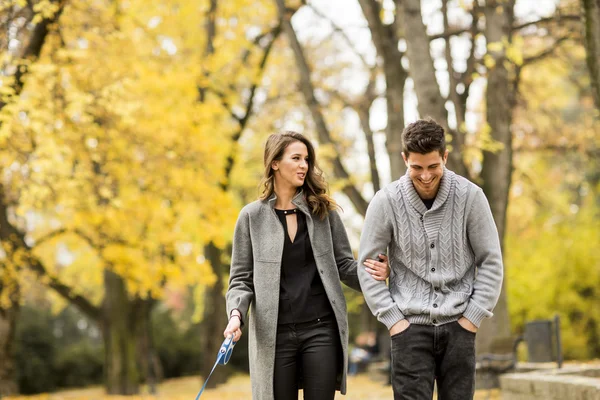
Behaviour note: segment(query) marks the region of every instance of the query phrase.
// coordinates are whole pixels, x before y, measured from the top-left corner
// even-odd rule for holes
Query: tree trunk
[[[18,231],[8,220],[8,208],[3,200],[3,187],[0,183],[0,238],[3,242],[10,243],[11,248],[20,250],[25,256],[21,266],[29,268],[39,276],[47,280],[47,285],[91,319],[102,326],[105,351],[105,377],[107,393],[124,395],[137,394],[139,390],[140,375],[136,361],[136,326],[143,324],[138,313],[134,312],[133,302],[129,300],[123,279],[112,272],[106,270],[104,277],[105,296],[103,308],[99,309],[85,298],[76,293],[68,286],[64,284],[56,277],[47,273],[45,266],[32,253],[31,248],[27,247],[23,233]],[[0,333],[0,341],[5,337]]]
[[[414,86],[418,101],[418,110],[421,118],[430,117],[437,121],[441,125],[447,126],[447,113],[437,80],[432,56],[430,52],[429,37],[422,19],[421,8],[421,0],[407,0],[405,1],[397,1],[398,7],[398,13],[402,15],[405,31],[411,33],[406,35],[407,49],[407,53],[410,60],[410,75],[414,82]]]
[[[357,112],[365,137],[367,145],[367,152],[369,159],[369,166],[373,191],[375,193],[379,191],[381,187],[381,183],[377,166],[375,148],[373,137],[373,133],[370,126],[370,113],[368,107],[370,105],[361,108],[360,106]]]
[[[13,298],[13,300],[8,308],[0,308],[0,397],[18,393],[18,386],[16,381],[14,357],[13,351],[19,305],[17,300]],[[27,42],[27,46],[21,50],[19,57],[28,62],[16,65],[12,86],[15,98],[20,96],[24,85],[24,81],[29,71],[29,66],[38,59],[50,30],[50,26],[57,23],[64,9],[66,2],[53,0],[50,2],[57,6],[56,12],[49,18],[43,18],[30,31],[28,40],[21,42]],[[4,186],[0,184],[0,240],[4,243],[8,243],[9,247],[13,248],[17,238],[11,237],[15,230],[8,223],[8,208],[5,202]],[[8,100],[0,98],[0,112],[8,104]],[[3,289],[1,275],[0,277],[0,294]],[[9,296],[18,296],[18,289]],[[11,26],[12,20],[5,21],[7,26]],[[2,121],[0,121],[0,129],[2,126]]]
[[[582,0],[583,12],[585,23],[585,35],[586,59],[590,75],[593,95],[596,107],[600,113],[600,0]]]
[[[16,379],[14,353],[14,343],[17,320],[19,312],[19,307],[18,302],[14,302],[9,308],[0,308],[0,397],[18,394],[18,385]],[[2,286],[0,284],[0,294],[2,290]]]
[[[137,321],[135,321],[132,304],[128,297],[127,291],[124,280],[113,272],[106,270],[104,274],[105,294],[103,313],[103,326],[105,353],[105,371],[106,389],[108,394],[134,395],[139,393],[140,374],[136,360],[136,340],[135,329]]]
[[[483,189],[489,202],[497,226],[502,245],[504,240],[509,190],[511,185],[512,165],[512,138],[510,128],[512,120],[512,109],[515,95],[506,65],[506,46],[493,46],[493,51],[489,45],[493,43],[505,43],[510,40],[510,30],[513,13],[513,2],[499,1],[488,1],[485,9],[486,25],[485,34],[488,45],[488,53],[495,61],[494,66],[488,69],[486,99],[487,105],[486,114],[492,138],[503,145],[502,149],[496,152],[484,151],[484,156],[481,176],[483,181]],[[495,347],[497,343],[504,343],[511,333],[504,279],[502,291],[492,319],[485,320],[477,336],[478,351],[483,353],[498,351]]]
[[[300,87],[307,106],[310,112],[321,144],[332,144],[335,148],[335,145],[321,109],[321,105],[316,98],[314,86],[311,80],[311,72],[302,47],[295,32],[291,22],[293,11],[286,8],[285,4],[285,0],[275,0],[279,13],[283,30],[287,37],[295,59],[300,76]],[[342,189],[342,191],[352,203],[358,213],[365,215],[368,204],[355,185],[348,183]],[[350,176],[342,162],[338,151],[336,155],[332,160],[333,170],[336,177],[345,181],[350,181]]]
[[[151,319],[152,310],[156,302],[154,299],[142,299],[138,298],[135,302],[135,330],[137,346],[137,362],[141,367],[141,381],[147,383],[149,393],[154,396],[157,392],[157,385],[163,378],[163,370],[157,353],[154,345],[152,320]]]
[[[200,373],[203,379],[207,378],[214,364],[219,349],[224,338],[222,334],[227,324],[227,319],[225,303],[223,298],[224,286],[223,278],[224,276],[223,272],[226,267],[221,260],[222,250],[211,243],[205,246],[205,255],[217,277],[216,283],[211,287],[206,289],[203,320],[202,325],[201,350],[203,360]],[[213,388],[217,385],[226,381],[228,374],[227,368],[217,368],[206,387]]]
[[[391,180],[396,180],[405,173],[405,167],[402,156],[402,134],[404,127],[404,88],[407,75],[401,63],[402,55],[398,49],[398,38],[392,25],[384,25],[380,17],[380,6],[378,2],[373,0],[359,0],[363,13],[368,23],[374,45],[381,60],[386,83],[386,105],[387,115],[386,138],[386,147],[390,161]]]
[[[212,368],[223,339],[222,333],[226,327],[227,321],[224,293],[225,282],[223,280],[229,265],[223,265],[221,260],[224,250],[218,248],[212,242],[204,247],[204,255],[210,263],[217,280],[214,286],[206,290],[204,297],[204,313],[201,328],[200,346],[203,359],[200,372],[202,377],[206,379]],[[239,130],[232,136],[233,148],[227,158],[224,170],[224,179],[220,189],[224,192],[229,191],[230,176],[232,172],[236,158],[237,145],[245,128],[253,113],[255,95],[263,74],[266,68],[267,61],[276,39],[282,30],[278,25],[265,35],[260,35],[261,39],[254,43],[264,52],[259,65],[259,73],[255,82],[249,87],[249,96],[244,105],[245,113],[243,117],[239,117],[232,108],[228,110],[239,125]],[[215,53],[214,39],[217,33],[216,15],[219,4],[218,0],[210,0],[210,5],[206,17],[206,25],[207,41],[205,51],[207,56]],[[226,368],[217,368],[206,386],[211,388],[226,381],[230,371]],[[204,103],[207,92],[204,88],[199,88],[199,101]],[[247,60],[248,53],[242,57]],[[230,253],[230,247],[226,251]],[[266,39],[267,43],[263,43]]]
[[[414,86],[418,101],[418,110],[421,118],[431,117],[439,124],[443,126],[446,132],[452,135],[457,148],[449,154],[448,167],[458,174],[468,178],[468,171],[462,159],[461,145],[462,139],[456,131],[451,130],[448,124],[448,113],[445,107],[445,101],[441,94],[430,49],[430,42],[426,26],[423,22],[421,11],[421,0],[410,0],[402,1],[396,0],[398,13],[403,16],[405,31],[411,33],[406,35],[407,51],[410,61],[410,75],[414,82]]]
[[[15,335],[19,310],[19,304],[20,290],[16,274],[19,272],[1,262],[0,265],[0,397],[18,394],[18,384],[16,378],[14,351]],[[4,194],[4,186],[0,183],[0,238],[1,242],[0,249],[4,254],[5,262],[10,262],[14,265],[11,255],[14,250],[14,232],[12,228],[9,224]],[[8,305],[3,308],[1,302],[3,297],[8,298]]]
[[[373,314],[368,306],[365,302],[360,309],[360,332],[376,331],[380,324],[382,325],[376,318]]]

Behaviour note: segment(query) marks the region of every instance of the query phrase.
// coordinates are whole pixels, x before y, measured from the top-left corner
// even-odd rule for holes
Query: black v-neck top
[[[274,209],[284,228],[284,246],[281,265],[281,271],[279,305],[278,324],[299,323],[311,321],[332,314],[333,310],[330,305],[317,269],[306,223],[306,217],[299,209],[287,210]],[[296,214],[297,222],[297,231],[293,243],[288,233],[286,216],[291,213]]]

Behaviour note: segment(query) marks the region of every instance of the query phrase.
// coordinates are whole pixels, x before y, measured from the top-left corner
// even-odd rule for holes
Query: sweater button
[[[431,272],[435,272],[436,269],[435,268],[431,268]]]
[[[432,322],[433,324],[437,324],[437,320],[435,319],[433,319]]]
[[[430,248],[433,248],[431,249],[435,248],[435,244],[433,243],[431,243],[430,246]]]
[[[437,308],[438,306],[435,302],[433,305],[433,308]]]
[[[439,291],[439,287],[435,287],[434,289],[437,293]]]

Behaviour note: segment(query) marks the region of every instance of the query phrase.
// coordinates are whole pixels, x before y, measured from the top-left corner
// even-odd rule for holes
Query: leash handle
[[[218,360],[219,364],[224,365],[226,365],[229,361],[231,357],[236,342],[233,341],[233,336],[228,336],[224,341],[220,348],[218,356]]]
[[[195,400],[199,400],[200,397],[205,389],[207,383],[217,366],[218,365],[226,365],[229,361],[231,357],[234,347],[236,343],[233,339],[233,336],[228,336],[223,342],[218,352],[216,361],[212,368],[201,389],[197,395]]]

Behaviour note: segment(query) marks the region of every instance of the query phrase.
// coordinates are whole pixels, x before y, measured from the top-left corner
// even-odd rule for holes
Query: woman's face
[[[274,171],[274,175],[275,183],[278,187],[283,188],[287,187],[292,188],[303,186],[309,166],[308,150],[305,144],[298,141],[294,141],[285,148],[281,161],[273,161],[271,166]]]

